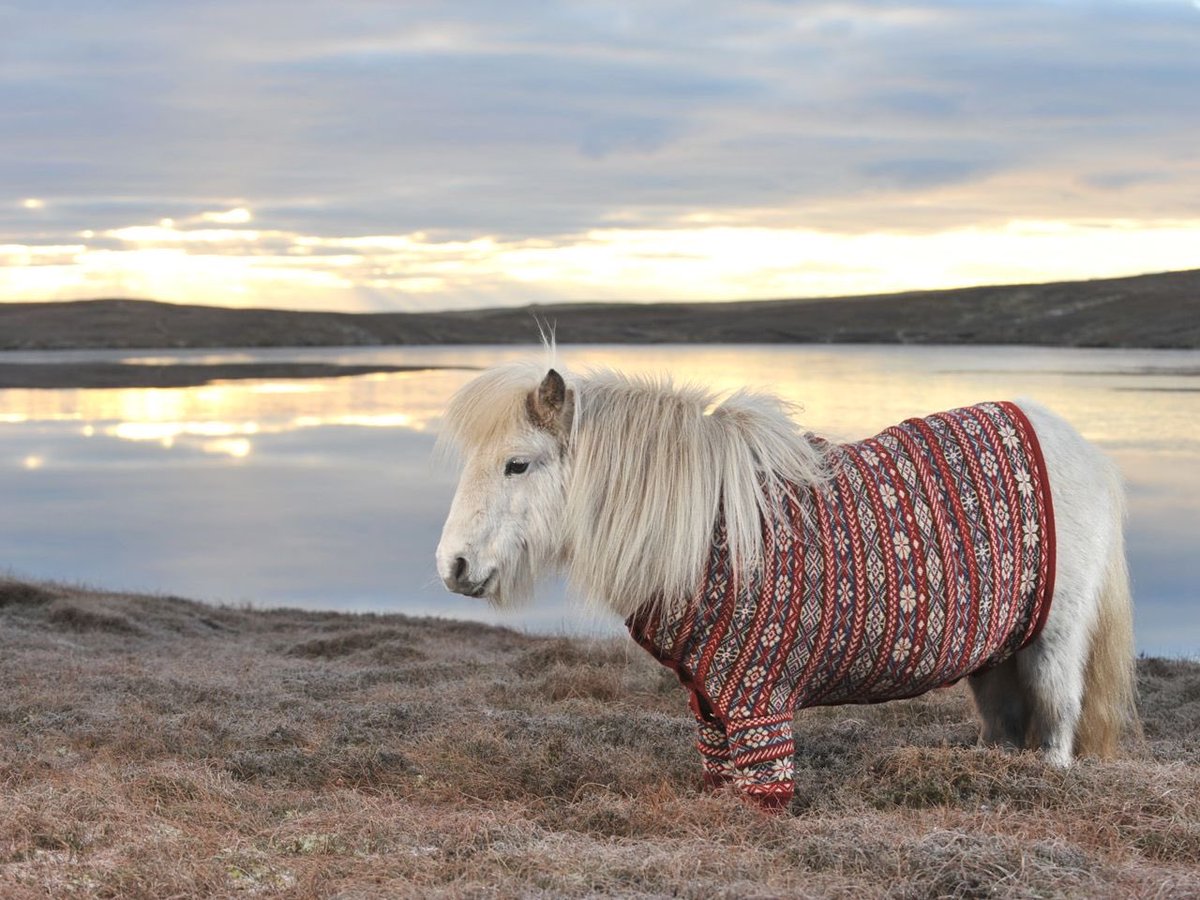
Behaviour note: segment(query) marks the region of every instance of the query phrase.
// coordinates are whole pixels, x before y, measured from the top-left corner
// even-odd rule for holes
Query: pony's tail
[[[1085,671],[1081,713],[1075,739],[1075,754],[1110,757],[1116,754],[1120,738],[1127,730],[1140,738],[1141,728],[1136,709],[1136,682],[1132,596],[1125,552],[1123,529],[1123,493],[1115,476],[1113,492],[1116,520],[1104,582],[1100,592],[1098,613],[1090,638],[1089,654]]]

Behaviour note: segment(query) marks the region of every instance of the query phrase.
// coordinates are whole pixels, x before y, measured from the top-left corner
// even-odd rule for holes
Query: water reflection
[[[185,389],[0,390],[0,492],[8,512],[0,523],[1,564],[29,577],[66,579],[109,587],[185,594],[223,601],[431,613],[506,622],[547,630],[615,631],[618,624],[572,610],[552,585],[539,605],[516,616],[497,617],[473,601],[445,594],[433,573],[432,553],[453,486],[453,473],[432,468],[429,459],[438,420],[448,396],[480,367],[510,358],[541,358],[538,348],[447,347],[253,352],[10,354],[7,360],[116,359],[150,364],[281,360],[465,367],[336,379],[223,383]],[[1200,620],[1195,611],[1200,558],[1192,549],[1200,529],[1200,353],[1173,351],[1091,351],[1013,348],[717,347],[565,347],[560,361],[574,369],[606,366],[731,389],[748,385],[773,390],[801,406],[805,427],[843,438],[860,437],[913,414],[1001,397],[1029,397],[1060,411],[1114,455],[1128,479],[1131,511],[1130,548],[1138,606],[1139,643],[1147,651],[1191,654],[1200,649]]]
[[[430,371],[345,378],[266,382],[228,382],[192,388],[161,389],[0,390],[0,424],[80,422],[79,434],[88,438],[103,436],[126,441],[157,443],[167,450],[177,446],[197,448],[206,453],[242,458],[252,454],[258,437],[297,430],[341,426],[428,431],[440,414],[442,402],[462,380],[462,375]]]

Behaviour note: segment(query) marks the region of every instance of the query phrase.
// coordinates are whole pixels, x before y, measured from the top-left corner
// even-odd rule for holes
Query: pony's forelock
[[[543,348],[543,362],[540,366],[532,361],[513,361],[485,370],[462,387],[452,396],[442,420],[435,446],[435,455],[444,460],[479,447],[497,443],[525,423],[525,397],[537,386],[548,370],[557,366],[556,323],[534,317]]]
[[[484,371],[463,386],[452,396],[442,420],[435,451],[443,457],[469,452],[480,447],[499,445],[526,424],[525,399],[545,374],[546,368],[530,362],[515,362],[501,365]]]

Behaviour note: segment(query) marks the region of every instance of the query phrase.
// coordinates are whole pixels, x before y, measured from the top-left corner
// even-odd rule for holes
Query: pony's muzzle
[[[493,579],[494,570],[481,577],[472,572],[471,563],[464,556],[455,556],[448,564],[442,574],[443,581],[448,590],[471,597],[480,597],[485,594]]]

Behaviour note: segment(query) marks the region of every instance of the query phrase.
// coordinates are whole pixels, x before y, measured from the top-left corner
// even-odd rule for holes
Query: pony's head
[[[772,396],[739,391],[722,398],[701,387],[676,387],[666,378],[630,377],[599,369],[567,380],[550,368],[516,364],[485,371],[451,398],[440,441],[454,445],[464,457],[463,473],[437,551],[438,572],[449,589],[506,607],[530,596],[537,576],[559,568],[582,598],[625,616],[651,603],[671,608],[686,603],[701,582],[719,517],[723,525],[735,577],[756,578],[763,561],[763,525],[777,517],[790,484],[821,485],[829,475],[821,446],[800,435],[785,403]]]
[[[536,577],[562,555],[564,544],[564,515],[569,445],[575,409],[575,395],[558,371],[514,364],[487,371],[461,389],[452,399],[445,418],[441,441],[452,443],[463,457],[463,469],[436,554],[438,573],[451,591],[485,599],[497,606],[508,606],[530,597]]]

